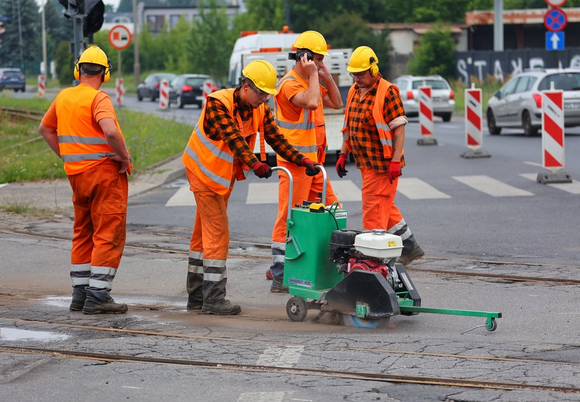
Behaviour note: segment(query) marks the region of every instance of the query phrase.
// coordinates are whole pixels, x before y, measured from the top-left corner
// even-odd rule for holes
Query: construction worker
[[[315,163],[289,144],[279,132],[269,108],[265,103],[269,97],[276,94],[276,70],[269,62],[257,60],[248,64],[243,71],[242,84],[234,89],[225,89],[209,94],[199,120],[190,138],[182,158],[191,189],[194,194],[197,206],[195,222],[191,239],[187,280],[188,301],[187,306],[191,310],[201,309],[201,313],[227,315],[238,314],[242,308],[225,299],[227,278],[226,260],[229,246],[229,232],[227,210],[227,203],[236,180],[243,180],[250,169],[260,178],[269,178],[272,173],[269,165],[257,159],[253,152],[257,132],[260,132],[261,148],[264,140],[279,154],[296,165],[304,167],[311,172],[316,172]],[[265,161],[265,152],[260,158]]]
[[[109,294],[122,256],[126,237],[126,218],[128,194],[127,176],[132,166],[124,138],[117,120],[112,101],[106,93],[98,90],[102,83],[109,81],[112,66],[105,53],[98,46],[92,46],[84,51],[74,65],[74,77],[80,80],[80,85],[65,89],[59,93],[43,118],[39,130],[50,147],[63,161],[73,192],[74,218],[70,276],[73,284],[71,311],[82,311],[86,314],[123,313],[127,312],[127,305],[115,302]]]
[[[398,88],[380,76],[378,64],[379,60],[374,51],[365,45],[353,50],[347,69],[354,78],[354,83],[350,88],[346,103],[343,133],[343,145],[335,168],[340,178],[344,177],[347,172],[345,166],[349,151],[354,157],[357,168],[361,170],[363,182],[362,187],[362,202],[363,226],[364,230],[383,229],[389,233],[401,236],[404,247],[399,261],[406,266],[415,260],[423,257],[424,253],[394,202],[401,169],[405,164],[403,148],[407,121]]]
[[[290,56],[296,60],[295,66],[278,83],[278,93],[275,97],[275,119],[280,131],[288,141],[305,155],[320,164],[324,163],[327,146],[323,106],[339,110],[343,105],[339,90],[327,66],[324,62],[324,57],[329,55],[326,41],[322,35],[315,31],[307,31],[296,37],[293,47],[297,51]],[[293,178],[293,189],[292,200],[288,200],[289,190],[289,178],[284,174],[279,174],[279,207],[276,222],[272,232],[272,264],[266,278],[272,278],[271,292],[288,292],[288,287],[283,285],[285,245],[287,231],[286,224],[288,203],[300,204],[305,200],[314,201],[323,188],[323,175],[309,176],[304,170],[299,170],[279,155],[277,165],[285,167],[291,171]],[[326,200],[321,200],[327,206],[338,200],[329,181]],[[325,87],[320,84],[323,80]]]

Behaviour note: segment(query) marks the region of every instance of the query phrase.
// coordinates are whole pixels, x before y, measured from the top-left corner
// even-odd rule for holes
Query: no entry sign
[[[114,48],[118,50],[122,50],[128,47],[131,42],[132,37],[130,31],[126,26],[122,25],[115,25],[109,32],[109,42]]]

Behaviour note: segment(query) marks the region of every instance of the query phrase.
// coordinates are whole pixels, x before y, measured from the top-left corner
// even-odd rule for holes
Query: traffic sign
[[[565,12],[558,8],[554,8],[549,10],[545,13],[544,20],[544,24],[546,28],[550,31],[555,32],[562,31],[566,27],[567,23],[567,17]]]
[[[114,48],[118,50],[122,50],[128,47],[131,42],[132,37],[130,31],[126,26],[122,25],[115,25],[109,32],[109,42]]]
[[[546,0],[546,2],[550,7],[554,7],[555,8],[563,6],[566,2],[566,0]]]
[[[546,50],[564,50],[565,46],[565,32],[546,32]]]

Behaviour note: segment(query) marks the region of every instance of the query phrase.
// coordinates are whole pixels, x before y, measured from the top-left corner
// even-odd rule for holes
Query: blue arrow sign
[[[564,50],[565,46],[565,36],[564,32],[546,32],[546,50]]]

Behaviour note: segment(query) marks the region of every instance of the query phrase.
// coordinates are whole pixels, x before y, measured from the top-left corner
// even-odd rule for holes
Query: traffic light
[[[59,3],[66,8],[65,15],[68,18],[75,17],[79,17],[83,19],[83,36],[88,36],[97,32],[101,29],[104,21],[104,16],[105,6],[102,0],[59,0]]]

